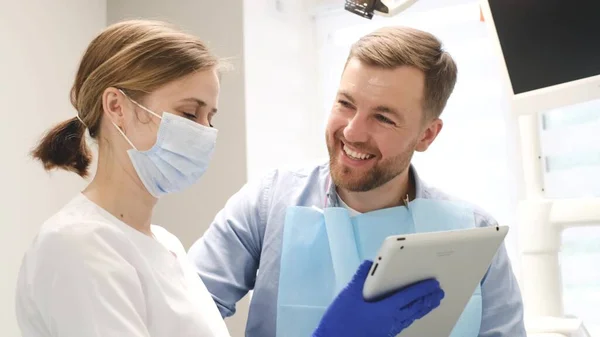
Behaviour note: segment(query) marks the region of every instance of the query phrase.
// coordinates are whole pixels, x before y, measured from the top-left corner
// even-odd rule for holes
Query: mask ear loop
[[[138,106],[138,107],[155,116],[162,120],[162,116],[159,115],[140,104],[134,100],[132,99],[120,89],[118,89],[121,94],[122,94],[133,103]],[[113,122],[112,124],[113,124],[125,139],[133,149],[138,150],[135,146],[129,139],[122,130],[122,129]]]
[[[112,123],[115,127],[121,134],[133,149],[138,150],[135,146],[129,139],[122,130],[122,129],[113,122],[114,123]]]
[[[161,116],[147,108],[142,105],[131,98],[120,89],[118,89],[124,96],[140,108],[153,115],[158,118],[162,120],[162,116]]]

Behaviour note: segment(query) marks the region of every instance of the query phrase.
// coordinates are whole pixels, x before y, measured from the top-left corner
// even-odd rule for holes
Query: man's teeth
[[[354,151],[350,149],[345,145],[343,147],[344,152],[350,157],[354,159],[360,159],[362,160],[369,159],[373,156],[372,155],[361,153]]]

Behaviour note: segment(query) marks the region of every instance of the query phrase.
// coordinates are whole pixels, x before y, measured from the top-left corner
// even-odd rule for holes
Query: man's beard
[[[359,172],[354,168],[345,166],[338,162],[337,158],[341,155],[342,149],[338,142],[334,139],[334,144],[327,144],[330,157],[330,170],[333,183],[338,187],[353,192],[366,192],[377,188],[387,183],[402,173],[409,167],[416,145],[416,141],[413,141],[406,151],[395,156],[379,162],[365,173]]]

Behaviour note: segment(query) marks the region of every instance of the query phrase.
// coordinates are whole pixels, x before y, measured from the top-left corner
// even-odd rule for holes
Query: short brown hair
[[[450,54],[443,50],[441,41],[431,34],[414,28],[398,26],[381,28],[364,36],[352,45],[348,60],[355,58],[368,65],[392,69],[402,66],[414,67],[422,71],[425,75],[425,87],[423,107],[427,117],[432,119],[440,116],[454,88],[457,77],[457,67]]]
[[[60,168],[75,172],[83,177],[87,175],[91,157],[84,135],[87,127],[92,138],[97,138],[103,114],[102,97],[104,90],[110,87],[118,88],[126,92],[132,99],[139,99],[166,84],[192,73],[217,67],[220,62],[198,38],[180,31],[165,22],[144,20],[130,20],[111,25],[102,32],[91,42],[83,56],[70,93],[71,102],[78,115],[52,128],[42,139],[39,144],[32,152],[32,156],[42,162],[46,170]]]

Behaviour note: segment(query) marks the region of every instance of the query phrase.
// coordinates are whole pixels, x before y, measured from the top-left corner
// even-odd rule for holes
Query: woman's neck
[[[98,205],[126,224],[139,231],[147,235],[152,236],[151,227],[151,220],[154,207],[157,201],[145,188],[136,174],[127,158],[120,157],[121,161],[116,158],[111,158],[110,162],[104,159],[100,153],[98,164],[98,169],[92,181],[83,192],[85,196]]]

